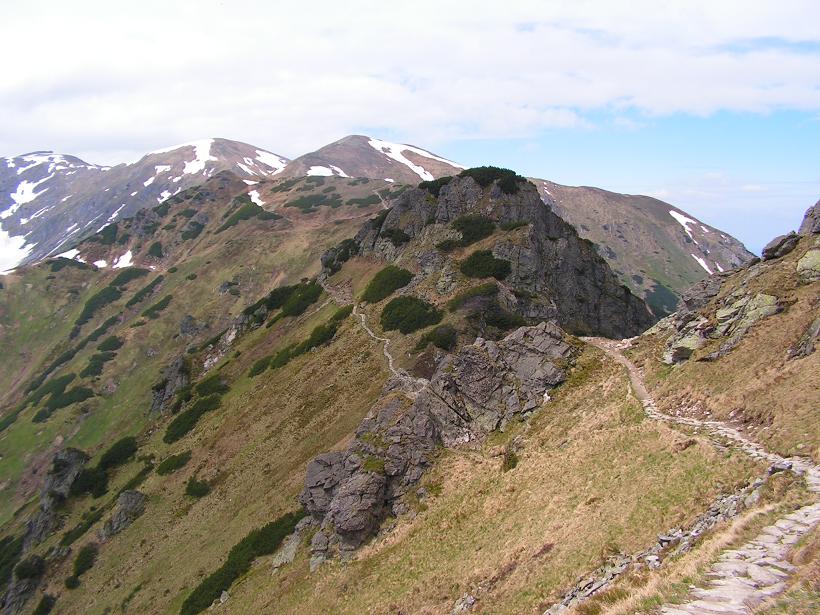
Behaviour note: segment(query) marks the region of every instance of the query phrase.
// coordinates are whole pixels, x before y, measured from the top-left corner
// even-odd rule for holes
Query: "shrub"
[[[123,341],[119,338],[115,336],[110,336],[104,340],[97,346],[97,350],[104,352],[115,351],[123,346]]]
[[[136,438],[132,436],[128,436],[119,440],[113,444],[103,453],[98,464],[99,469],[107,470],[122,465],[131,459],[135,454],[138,448]]]
[[[177,272],[179,267],[173,266],[168,269],[168,273],[172,274]]]
[[[278,219],[282,217],[273,212],[268,212],[258,205],[250,201],[243,204],[215,231],[217,234],[237,224],[242,221],[257,217],[264,219]]]
[[[446,325],[442,325],[425,334],[419,341],[416,347],[417,350],[423,350],[429,343],[433,343],[438,348],[449,351],[456,347],[457,339],[457,332],[452,326]]]
[[[79,496],[86,494],[90,494],[95,498],[99,498],[107,492],[108,486],[108,477],[106,471],[98,467],[84,468],[78,475],[70,487],[70,495]]]
[[[17,563],[22,552],[24,536],[19,537],[7,536],[0,539],[0,583],[4,586],[8,583],[13,573],[14,568]]]
[[[56,410],[85,400],[95,396],[94,391],[87,387],[79,386],[71,389],[61,394],[53,394],[46,403],[45,408],[52,412]]]
[[[389,265],[376,274],[365,289],[362,299],[371,303],[376,303],[384,299],[389,296],[398,289],[407,285],[412,279],[412,273],[402,268],[393,265]]]
[[[110,287],[117,287],[117,288],[125,286],[132,281],[145,276],[151,272],[147,269],[132,267],[127,267],[122,270],[109,284]]]
[[[504,331],[522,326],[526,324],[525,319],[518,314],[510,312],[504,309],[496,303],[481,313],[487,326],[488,325]]]
[[[490,250],[481,250],[475,252],[462,262],[460,268],[461,272],[468,277],[479,278],[492,277],[499,280],[503,280],[511,271],[511,266],[509,261],[502,259],[495,258]]]
[[[291,354],[293,356],[298,356],[308,351],[313,348],[318,347],[330,341],[335,335],[337,328],[337,324],[331,321],[330,323],[319,325],[312,330],[308,338],[297,346]]]
[[[64,585],[68,589],[75,589],[79,587],[80,583],[79,579],[75,576],[70,576],[65,579]]]
[[[440,322],[442,315],[440,311],[430,304],[420,299],[410,296],[394,298],[386,305],[381,315],[381,327],[386,331],[398,329],[403,334],[411,333],[417,330]]]
[[[204,228],[204,225],[192,220],[187,223],[186,230],[181,233],[182,240],[191,240],[197,238],[201,233]]]
[[[354,306],[351,304],[338,308],[331,318],[331,321],[336,322],[340,322],[348,317],[352,312]]]
[[[49,262],[51,272],[58,272],[67,266],[82,269],[89,269],[88,265],[80,261],[63,257],[59,257]]]
[[[423,181],[418,184],[418,188],[426,190],[435,197],[438,198],[440,194],[441,189],[452,181],[452,176],[446,176],[430,181]]]
[[[89,359],[89,363],[80,373],[80,377],[97,376],[101,374],[105,363],[111,360],[116,356],[116,352],[104,352],[92,355]]]
[[[249,377],[254,377],[262,373],[267,370],[270,365],[272,355],[268,355],[256,361],[251,367],[248,373]]]
[[[321,286],[314,281],[296,286],[293,292],[284,303],[282,306],[282,314],[285,316],[296,316],[301,314],[312,304],[316,302],[321,294],[322,290]]]
[[[31,579],[40,577],[43,573],[45,569],[45,562],[43,558],[36,555],[32,555],[21,561],[14,567],[14,574],[17,579]]]
[[[399,246],[410,241],[411,237],[402,230],[398,228],[391,228],[380,231],[380,236],[387,239],[395,246]]]
[[[100,509],[84,514],[82,521],[72,528],[64,533],[60,541],[61,546],[69,546],[82,536],[97,522],[101,519],[105,511],[104,507]]]
[[[485,187],[497,180],[500,190],[507,194],[516,194],[520,189],[520,183],[528,181],[523,177],[518,175],[512,170],[491,166],[483,166],[463,170],[458,177],[472,177],[480,186]]]
[[[106,320],[105,322],[96,329],[80,344],[80,349],[89,343],[93,342],[97,340],[108,331],[108,329],[119,321],[119,316],[115,315]]]
[[[298,208],[304,213],[311,213],[317,208],[321,206],[328,206],[335,209],[343,204],[342,197],[335,192],[330,194],[311,194],[299,197],[289,201],[284,205]]]
[[[142,312],[142,316],[144,316],[153,319],[157,319],[162,311],[169,305],[173,297],[169,294],[164,297],[159,301],[148,308]]]
[[[210,487],[207,481],[200,481],[193,477],[191,477],[187,482],[185,491],[186,495],[198,498],[206,496],[210,491]]]
[[[90,238],[90,240],[107,245],[113,245],[117,236],[117,224],[111,224],[106,226],[95,235]]]
[[[502,463],[502,471],[506,472],[515,468],[519,461],[518,455],[516,453],[512,448],[506,446],[504,453]]]
[[[179,215],[186,218],[187,219],[189,219],[196,215],[197,211],[197,209],[193,208],[187,208],[180,211]]]
[[[381,202],[381,198],[377,194],[373,194],[365,197],[352,198],[347,201],[347,205],[353,206],[364,207],[371,205],[375,205]]]
[[[478,214],[471,214],[458,217],[451,225],[462,234],[462,238],[459,242],[459,246],[467,246],[491,235],[495,229],[495,224],[493,220],[486,216]]]
[[[196,392],[199,396],[218,395],[222,395],[229,391],[230,387],[225,383],[220,375],[216,374],[206,378],[197,384],[194,388]]]
[[[112,286],[106,286],[87,300],[79,316],[75,322],[76,326],[81,326],[92,319],[95,313],[107,305],[119,299],[122,294],[120,290]]]
[[[195,615],[209,608],[215,599],[228,589],[235,580],[249,570],[254,559],[261,556],[273,553],[279,546],[284,538],[290,534],[305,513],[301,512],[289,513],[262,527],[251,532],[234,546],[229,553],[226,561],[219,569],[204,579],[199,584],[184,601],[180,610],[180,615]]]
[[[208,412],[219,408],[221,404],[221,400],[219,395],[214,395],[199,399],[188,409],[177,415],[173,421],[168,425],[163,441],[169,444],[174,442],[180,439],[194,428],[201,416]]]
[[[76,377],[75,373],[69,373],[62,376],[54,378],[42,385],[34,392],[29,395],[27,402],[36,405],[47,395],[62,394],[68,384],[72,382]]]
[[[448,302],[447,306],[450,311],[455,311],[462,307],[466,302],[473,298],[478,297],[495,296],[498,292],[498,288],[497,284],[493,282],[489,282],[466,290],[461,292]]]
[[[385,463],[383,459],[375,456],[367,456],[364,460],[362,464],[362,470],[366,472],[381,474],[384,474]]]
[[[55,597],[48,594],[44,594],[41,598],[39,602],[32,613],[32,615],[48,615],[52,610],[57,600]]]
[[[525,220],[521,220],[517,221],[513,221],[504,223],[500,225],[500,228],[505,231],[509,231],[529,225],[529,222]]]
[[[97,545],[93,543],[88,543],[80,549],[73,563],[73,576],[78,578],[93,567],[97,556],[98,550]]]
[[[157,241],[152,243],[148,250],[148,255],[157,258],[161,258],[164,256],[161,242]]]
[[[156,470],[158,474],[163,476],[168,475],[182,468],[190,461],[191,455],[191,451],[184,451],[184,452],[176,455],[172,455],[165,459],[158,465]]]

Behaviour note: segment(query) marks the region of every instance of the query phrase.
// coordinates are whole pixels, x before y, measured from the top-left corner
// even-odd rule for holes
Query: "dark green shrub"
[[[198,399],[191,407],[177,415],[167,428],[163,440],[166,443],[170,444],[180,439],[194,428],[201,416],[208,412],[219,408],[221,404],[221,399],[219,395],[214,395]]]
[[[158,465],[156,470],[158,475],[162,475],[163,476],[168,475],[182,468],[190,461],[191,455],[191,451],[186,451],[176,455],[172,455],[165,459]]]
[[[24,537],[22,535],[19,537],[7,536],[0,539],[0,584],[5,587],[11,578],[14,568],[18,561],[22,553]]]
[[[458,243],[462,246],[467,246],[491,235],[495,229],[495,224],[493,220],[486,216],[478,214],[471,214],[458,217],[451,225],[462,234],[462,238]]]
[[[191,281],[197,279],[198,275],[195,273],[191,273],[186,276],[186,280],[190,280]]]
[[[86,264],[80,261],[63,257],[59,257],[49,262],[51,271],[56,273],[68,266],[81,269],[89,269],[90,267]]]
[[[210,491],[210,487],[207,481],[200,481],[193,477],[191,477],[187,482],[185,491],[186,495],[198,498],[206,496]]]
[[[331,322],[327,324],[319,325],[312,330],[308,338],[297,346],[291,354],[295,357],[306,352],[313,348],[316,348],[329,342],[335,335],[337,328],[337,323]]]
[[[80,377],[84,378],[90,376],[97,376],[101,374],[105,363],[112,360],[116,356],[116,352],[104,352],[92,355],[89,359],[89,363],[80,373]]]
[[[80,549],[73,563],[73,576],[78,578],[93,567],[98,553],[98,548],[96,544],[92,543],[88,543]]]
[[[47,395],[62,394],[65,390],[66,386],[76,378],[76,373],[69,373],[59,377],[53,378],[41,386],[27,397],[27,402],[36,405]]]
[[[412,279],[412,273],[402,268],[393,265],[389,265],[376,274],[365,289],[361,299],[375,304],[389,296],[398,289],[407,285]]]
[[[178,267],[174,266],[173,266],[168,269],[168,273],[171,274],[175,273],[178,271]]]
[[[103,453],[98,464],[99,469],[107,470],[119,466],[129,461],[135,454],[138,448],[136,438],[132,436],[128,436],[119,440],[113,444]]]
[[[316,302],[321,294],[322,290],[321,286],[314,281],[296,286],[293,292],[282,306],[282,314],[285,316],[296,316],[301,314],[311,305]]]
[[[65,579],[64,585],[68,589],[77,589],[80,585],[80,579],[75,576],[70,576]]]
[[[273,212],[268,212],[258,205],[248,200],[248,202],[243,204],[233,213],[229,217],[224,224],[219,227],[216,231],[217,234],[237,224],[241,221],[247,220],[256,217],[275,220],[282,217]]]
[[[448,239],[440,242],[436,244],[436,248],[443,252],[449,252],[459,247],[461,241],[453,239]]]
[[[33,415],[32,420],[33,423],[42,423],[48,420],[51,415],[51,412],[45,409],[40,409]]]
[[[475,252],[462,262],[460,266],[461,272],[468,277],[479,278],[492,277],[499,280],[503,280],[511,271],[511,266],[509,261],[502,259],[495,258],[490,250],[481,250]]]
[[[63,546],[69,546],[82,536],[96,523],[102,518],[105,511],[104,507],[84,514],[82,521],[72,528],[64,533],[59,543]]]
[[[153,208],[153,210],[157,215],[161,217],[165,217],[170,211],[171,206],[170,199],[168,199],[160,204]]]
[[[352,304],[338,308],[331,318],[331,321],[336,322],[340,322],[348,317],[352,312],[354,306]]]
[[[448,302],[447,306],[450,311],[455,311],[462,307],[466,302],[473,298],[478,297],[495,296],[498,292],[498,288],[497,284],[493,282],[489,282],[466,290],[461,292]]]
[[[510,447],[506,447],[504,453],[502,463],[502,471],[506,472],[515,468],[518,464],[519,460],[518,456],[514,450]]]
[[[157,319],[162,311],[169,305],[173,297],[169,294],[164,297],[159,301],[148,308],[142,312],[142,316],[144,316],[153,319]]]
[[[45,570],[45,562],[42,557],[35,555],[31,555],[17,564],[14,569],[14,574],[17,579],[32,579],[40,577]]]
[[[442,315],[434,306],[418,298],[410,296],[394,298],[384,308],[381,315],[381,327],[386,331],[398,329],[403,334],[411,333],[417,330],[440,322]]]
[[[375,229],[380,230],[386,218],[390,212],[392,208],[388,208],[380,212],[370,220],[371,227]]]
[[[216,374],[206,378],[195,385],[194,389],[199,396],[218,395],[223,395],[229,391],[230,387],[225,383],[220,375]]]
[[[70,488],[70,495],[75,496],[79,496],[89,494],[96,498],[98,498],[107,493],[108,485],[108,477],[106,471],[98,467],[85,468],[80,472]]]
[[[204,579],[199,584],[184,601],[180,610],[180,615],[195,615],[209,608],[213,602],[224,591],[228,590],[233,582],[249,570],[255,558],[273,553],[279,546],[284,538],[290,534],[305,513],[289,513],[270,523],[250,533],[232,548],[225,563],[216,571]]]
[[[136,489],[146,479],[149,474],[153,471],[154,467],[152,459],[144,460],[144,465],[137,474],[124,484],[117,493],[117,497],[125,491]]]
[[[89,387],[77,386],[61,394],[53,394],[45,404],[45,408],[51,412],[85,400],[95,396],[94,392]]]
[[[321,206],[327,206],[333,208],[343,205],[342,196],[336,193],[326,194],[311,194],[299,197],[289,201],[284,205],[298,208],[304,213],[312,213],[317,208]]]
[[[446,325],[442,325],[425,334],[420,340],[416,347],[418,351],[423,350],[429,343],[433,343],[437,347],[444,350],[450,351],[455,348],[457,341],[457,332],[452,326]]]
[[[101,337],[115,324],[119,321],[119,316],[115,315],[106,320],[105,322],[96,329],[80,344],[80,349],[89,343],[96,341]]]
[[[189,219],[196,215],[197,211],[197,209],[191,208],[187,208],[180,211],[179,215],[188,219]]]
[[[518,314],[507,311],[496,303],[487,309],[482,311],[481,315],[487,325],[491,326],[504,331],[526,325],[525,319]]]
[[[353,206],[364,207],[371,205],[375,205],[381,202],[381,198],[377,194],[373,194],[365,197],[352,198],[347,201],[347,205]]]
[[[123,346],[123,341],[119,338],[115,336],[110,336],[104,340],[97,346],[97,350],[104,352],[115,351]]]
[[[89,238],[89,240],[106,245],[114,245],[116,238],[118,229],[116,224],[111,224],[106,226],[95,235]]]
[[[509,231],[529,225],[529,222],[525,220],[520,220],[518,221],[514,221],[501,224],[500,228],[505,231]]]
[[[32,615],[48,615],[52,610],[55,605],[57,600],[55,597],[48,594],[44,594],[41,598],[39,602],[32,613]]]
[[[204,228],[204,225],[192,220],[187,223],[186,230],[181,233],[182,240],[191,240],[197,238],[201,233]]]
[[[164,256],[161,242],[157,241],[152,243],[148,250],[148,255],[153,257],[160,258]]]
[[[380,231],[380,236],[387,239],[395,246],[399,246],[410,241],[411,237],[402,230],[398,228],[391,228]]]
[[[252,365],[248,373],[248,377],[254,377],[262,373],[267,370],[270,365],[270,363],[273,355],[269,355],[258,360]]]
[[[95,313],[107,305],[119,299],[122,295],[120,290],[112,286],[106,286],[87,300],[79,316],[75,322],[76,326],[81,326],[92,319]]]
[[[148,275],[151,270],[135,267],[127,267],[122,270],[109,284],[110,287],[115,287],[119,288],[125,286],[132,281]]]
[[[453,178],[450,176],[446,176],[429,181],[423,181],[418,184],[418,188],[426,190],[435,197],[438,198],[442,187],[451,182]]]
[[[463,170],[458,177],[472,177],[480,186],[485,187],[497,180],[500,190],[507,194],[516,194],[520,189],[520,183],[528,181],[523,177],[518,175],[512,170],[491,166],[483,166]]]

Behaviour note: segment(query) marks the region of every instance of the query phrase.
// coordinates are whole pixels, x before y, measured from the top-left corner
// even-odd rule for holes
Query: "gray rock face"
[[[186,386],[190,383],[190,366],[184,356],[179,356],[170,363],[165,369],[163,373],[163,379],[153,386],[151,413],[155,413],[162,412],[165,408],[174,398],[177,392]]]
[[[820,201],[819,201],[807,210],[798,232],[799,235],[807,236],[816,234],[820,234]]]
[[[26,533],[24,541],[24,552],[41,542],[59,527],[59,518],[57,512],[59,505],[67,499],[71,486],[79,475],[88,459],[85,453],[77,449],[68,447],[59,451],[53,457],[51,466],[46,476],[41,494],[39,511],[28,520]]]
[[[820,336],[820,316],[811,323],[795,345],[789,349],[787,359],[792,360],[807,357],[815,351],[815,346],[817,341]]]
[[[793,251],[799,242],[800,237],[796,233],[792,232],[787,235],[782,235],[775,238],[768,243],[762,250],[762,257],[764,261],[780,258]]]
[[[419,250],[419,267],[425,272],[429,254],[419,244],[435,244],[455,232],[448,224],[465,214],[479,214],[490,217],[498,224],[527,222],[526,230],[512,237],[499,240],[492,248],[494,256],[510,261],[512,272],[504,281],[521,294],[517,311],[530,318],[555,320],[565,329],[576,334],[630,337],[644,330],[655,321],[646,304],[622,285],[592,243],[579,237],[574,228],[551,211],[542,201],[535,186],[527,182],[519,183],[520,189],[516,194],[504,194],[496,183],[483,188],[470,177],[455,178],[441,189],[438,199],[423,189],[406,190],[395,201],[386,216],[368,221],[354,238],[361,254],[378,256],[386,260],[395,260]],[[396,247],[389,239],[389,233],[398,229],[416,241]],[[442,292],[450,286],[449,280],[442,283]]]
[[[105,541],[128,527],[140,516],[144,513],[146,497],[143,493],[135,490],[129,490],[121,493],[111,517],[105,522],[103,527],[99,533],[100,540]]]
[[[402,498],[414,488],[430,465],[439,446],[455,446],[478,440],[512,420],[535,411],[545,402],[548,391],[565,379],[565,370],[574,360],[576,349],[568,343],[562,331],[553,323],[542,323],[533,327],[522,327],[498,342],[480,339],[440,362],[428,385],[412,399],[391,381],[386,385],[383,394],[358,427],[355,440],[346,451],[322,454],[309,463],[300,502],[321,526],[311,544],[313,568],[335,551],[344,556],[374,535],[387,515],[400,514],[409,510]]]

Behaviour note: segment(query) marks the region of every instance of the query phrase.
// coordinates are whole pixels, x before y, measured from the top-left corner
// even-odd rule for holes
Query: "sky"
[[[336,2],[219,1],[65,2],[31,0],[0,3],[0,49],[4,62],[0,93],[0,156],[45,149],[72,154],[99,165],[129,162],[154,149],[207,137],[223,137],[247,142],[292,158],[349,134],[364,134],[415,144],[467,165],[494,164],[564,184],[596,186],[620,192],[655,195],[738,237],[755,253],[773,236],[797,227],[804,211],[820,197],[820,2],[813,0],[492,1]]]

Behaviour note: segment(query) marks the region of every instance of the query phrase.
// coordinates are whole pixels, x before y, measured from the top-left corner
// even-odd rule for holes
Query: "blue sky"
[[[820,117],[820,3],[815,0],[528,0],[453,2],[426,0],[405,3],[368,0],[294,2],[251,0],[146,0],[128,5],[94,0],[60,3],[41,0],[0,6],[0,52],[7,60],[0,86],[0,156],[47,148],[105,165],[136,160],[145,152],[206,137],[224,137],[248,142],[292,158],[348,134],[361,133],[416,144],[468,165],[493,163],[554,181],[657,196],[734,235],[756,252],[772,236],[796,227],[803,211],[820,197],[820,166],[816,152]]]

